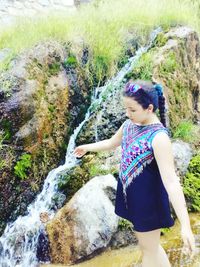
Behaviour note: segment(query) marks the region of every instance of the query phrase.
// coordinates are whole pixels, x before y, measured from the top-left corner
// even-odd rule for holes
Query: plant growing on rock
[[[118,228],[121,230],[125,229],[123,230],[127,229],[128,231],[128,229],[133,230],[133,226],[132,223],[125,219],[120,219],[118,223]]]
[[[16,175],[21,179],[23,180],[27,178],[27,176],[26,172],[29,167],[31,167],[31,155],[27,154],[23,154],[20,158],[19,162],[18,160],[15,166],[14,167],[14,171],[15,175]]]
[[[183,183],[183,190],[186,197],[188,201],[189,205],[188,210],[193,211],[200,211],[200,163],[200,154],[198,154],[192,158],[189,165],[188,170],[188,171],[185,176]]]

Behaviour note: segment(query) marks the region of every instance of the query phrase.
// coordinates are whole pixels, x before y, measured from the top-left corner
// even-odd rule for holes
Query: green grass
[[[198,125],[194,125],[192,122],[188,121],[182,121],[176,128],[173,133],[173,138],[179,138],[183,140],[183,141],[190,142],[196,142],[199,138],[199,127]]]
[[[28,19],[18,22],[15,27],[0,30],[0,48],[12,48],[11,58],[25,49],[34,46],[37,42],[53,39],[63,42],[71,41],[74,54],[79,54],[81,47],[81,43],[85,43],[92,53],[91,63],[99,80],[103,79],[105,72],[107,77],[112,76],[117,70],[117,63],[123,55],[125,51],[125,43],[128,38],[133,38],[134,35],[139,35],[145,38],[152,29],[160,25],[167,29],[170,25],[182,24],[189,25],[200,33],[199,12],[198,2],[193,3],[189,1],[169,0],[142,0],[138,1],[134,0],[112,0],[108,1],[95,1],[90,4],[84,6],[72,14],[51,14],[45,17],[41,17],[33,20]],[[8,66],[8,59],[0,67],[1,69]]]

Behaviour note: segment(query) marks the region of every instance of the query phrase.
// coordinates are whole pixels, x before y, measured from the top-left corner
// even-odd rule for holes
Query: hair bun
[[[163,94],[163,88],[161,84],[155,84],[154,87],[157,92],[158,96],[162,96]]]

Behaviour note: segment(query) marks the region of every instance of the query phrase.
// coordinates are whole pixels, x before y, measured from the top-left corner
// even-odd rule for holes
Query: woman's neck
[[[160,121],[157,116],[158,115],[152,115],[151,117],[146,120],[143,121],[139,124],[142,125],[147,125],[156,123],[160,123]]]

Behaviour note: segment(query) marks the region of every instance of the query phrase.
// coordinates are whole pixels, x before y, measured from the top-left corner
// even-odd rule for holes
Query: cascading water
[[[123,83],[124,77],[126,74],[133,70],[135,64],[141,55],[149,49],[157,35],[162,30],[159,28],[152,32],[150,39],[150,43],[146,46],[139,49],[134,57],[130,58],[129,61],[114,78],[108,81],[105,86],[96,88],[91,103],[92,103],[87,112],[84,121],[75,129],[73,134],[70,138],[68,146],[64,165],[50,171],[46,179],[41,193],[36,198],[34,202],[27,207],[27,215],[18,217],[16,221],[8,224],[3,234],[0,238],[0,267],[35,267],[39,265],[37,257],[37,247],[40,230],[43,229],[43,225],[40,219],[40,214],[46,211],[49,215],[49,218],[52,219],[55,213],[55,206],[52,210],[52,204],[54,197],[60,195],[62,198],[62,194],[58,192],[58,178],[60,173],[77,165],[80,160],[75,157],[73,153],[75,146],[75,141],[78,134],[85,122],[89,120],[91,112],[95,109],[95,107],[102,104],[104,92],[108,97],[111,89],[119,87],[119,84]]]

